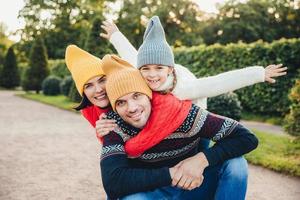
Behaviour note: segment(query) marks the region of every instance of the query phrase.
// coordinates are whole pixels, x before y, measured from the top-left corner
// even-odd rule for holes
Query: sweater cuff
[[[220,160],[219,156],[218,158],[218,152],[217,154],[216,149],[210,148],[208,149],[206,149],[202,151],[206,157],[207,160],[209,164],[209,166],[213,166],[218,164]]]
[[[122,37],[123,36],[121,32],[119,31],[117,31],[113,33],[112,34],[109,40],[111,44],[112,42],[113,46],[115,44],[119,41],[120,41],[120,40]]]
[[[257,77],[259,82],[265,82],[265,68],[261,66],[254,66],[251,68],[255,69],[253,70],[253,74],[254,72],[253,77]],[[256,74],[257,76],[254,75]]]

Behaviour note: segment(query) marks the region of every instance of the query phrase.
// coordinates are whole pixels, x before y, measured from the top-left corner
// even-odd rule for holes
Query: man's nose
[[[128,101],[128,109],[127,107],[128,112],[132,113],[136,112],[137,108],[137,104],[136,103],[132,101]]]

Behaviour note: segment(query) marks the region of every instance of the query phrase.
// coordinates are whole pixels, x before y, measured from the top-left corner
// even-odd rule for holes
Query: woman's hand
[[[115,128],[117,127],[117,123],[116,125],[115,120],[106,119],[106,115],[104,114],[105,113],[101,114],[98,121],[96,121],[96,129],[97,137],[101,137],[100,138],[106,135]]]
[[[111,22],[110,23],[107,19],[105,22],[104,20],[101,26],[102,30],[103,28],[106,33],[100,33],[100,36],[104,38],[109,40],[112,34],[115,32],[119,31],[119,30],[115,23]]]
[[[282,76],[287,74],[286,69],[287,71],[287,67],[281,67],[284,65],[280,64],[276,65],[272,64],[273,65],[268,65],[265,69],[265,81],[269,82],[270,83],[274,83],[277,81],[273,78],[277,77]]]

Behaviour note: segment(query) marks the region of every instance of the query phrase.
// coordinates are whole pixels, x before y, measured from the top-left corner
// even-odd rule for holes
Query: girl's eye
[[[150,69],[146,67],[142,67],[141,70],[144,71],[146,71]]]

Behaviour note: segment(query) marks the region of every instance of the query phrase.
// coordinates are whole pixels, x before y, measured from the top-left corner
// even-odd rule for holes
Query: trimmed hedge
[[[289,95],[289,99],[292,101],[292,105],[290,106],[290,110],[289,114],[287,114],[285,118],[285,122],[284,127],[287,132],[292,135],[299,136],[300,136],[300,79],[297,79],[296,82]]]
[[[174,50],[176,62],[189,68],[197,77],[201,77],[218,74],[224,72],[235,69],[243,68],[247,66],[260,65],[265,67],[270,64],[277,64],[282,63],[283,65],[288,67],[288,74],[285,76],[277,78],[276,84],[261,83],[236,91],[244,109],[249,112],[254,112],[262,114],[266,114],[276,116],[283,116],[288,112],[290,103],[291,103],[288,97],[289,90],[294,84],[295,77],[297,77],[297,71],[300,67],[300,61],[299,57],[300,53],[300,39],[282,39],[271,43],[265,43],[261,41],[249,44],[239,43],[235,44],[221,45],[217,44],[209,46],[202,45],[188,48],[184,47],[178,48]]]
[[[71,87],[73,83],[73,80],[71,76],[66,76],[62,81],[60,85],[60,88],[61,92],[64,96],[68,96],[70,92]]]
[[[60,88],[61,78],[58,77],[53,75],[51,75],[47,77],[43,80],[42,84],[42,88],[44,95],[54,96],[60,94]]]
[[[224,116],[240,121],[241,117],[241,115],[242,107],[237,95],[236,93],[231,92],[229,93],[228,93],[211,98],[208,98],[207,104],[208,106],[208,110],[213,113]]]
[[[61,78],[63,78],[70,75],[70,73],[65,63],[65,60],[63,59],[58,59],[56,60],[49,60],[49,64],[50,74],[53,75],[57,76]]]

